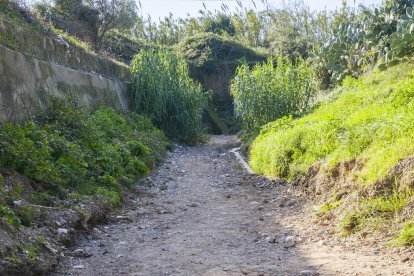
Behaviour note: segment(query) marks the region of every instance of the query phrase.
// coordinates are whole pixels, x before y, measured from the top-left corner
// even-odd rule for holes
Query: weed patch
[[[16,171],[35,183],[40,191],[31,196],[31,202],[43,205],[51,205],[56,198],[65,199],[69,194],[74,193],[90,196],[96,195],[103,196],[109,205],[118,205],[122,199],[122,187],[129,187],[139,178],[148,173],[150,169],[165,156],[169,143],[162,133],[152,125],[148,118],[135,114],[120,114],[110,108],[101,108],[91,113],[83,111],[78,105],[75,99],[65,101],[54,99],[50,110],[37,115],[34,119],[21,125],[5,124],[0,129],[0,139],[2,143],[0,149],[0,167]],[[8,218],[10,223],[18,227],[21,224],[28,226],[39,216],[28,207],[22,205],[12,209],[6,205],[12,205],[13,201],[20,198],[21,189],[18,185],[6,192],[0,188],[0,214]]]

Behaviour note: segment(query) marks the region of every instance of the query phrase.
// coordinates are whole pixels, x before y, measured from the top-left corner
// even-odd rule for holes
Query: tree
[[[214,16],[209,16],[205,17],[202,21],[202,25],[204,30],[204,32],[209,32],[220,35],[227,34],[231,36],[235,36],[235,28],[231,20],[230,16],[226,15],[222,13],[218,13],[213,17]]]
[[[121,8],[122,4],[121,0],[86,0],[85,2],[87,6],[93,9],[93,10],[97,11],[98,15],[96,25],[97,30],[93,39],[94,46],[95,50],[100,50],[104,36],[112,29],[115,28],[118,22],[119,16],[121,12]]]

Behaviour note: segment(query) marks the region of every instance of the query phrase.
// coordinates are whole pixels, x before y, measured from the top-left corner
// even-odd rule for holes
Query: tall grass
[[[364,78],[357,80],[348,78],[335,94],[339,95],[336,100],[324,103],[311,114],[295,120],[291,119],[278,120],[267,125],[252,146],[251,155],[251,165],[255,171],[262,174],[291,179],[304,174],[312,164],[322,160],[331,165],[350,160],[364,160],[365,165],[355,177],[359,184],[367,185],[381,179],[402,159],[414,153],[413,139],[414,135],[414,63],[405,63],[381,72],[377,70]]]
[[[169,50],[163,48],[153,49],[143,50],[134,58],[132,65],[133,81],[133,96],[134,110],[151,118],[155,125],[162,129],[169,137],[188,143],[195,143],[202,137],[203,131],[201,119],[203,110],[207,104],[207,95],[202,90],[201,86],[194,83],[188,74],[188,67],[183,58],[177,54]]]
[[[252,69],[246,64],[239,67],[230,89],[237,107],[238,113],[242,120],[244,129],[250,131],[258,130],[262,126],[281,117],[291,115],[295,116],[301,114],[307,110],[314,95],[313,77],[312,68],[308,62],[300,60],[293,64],[289,59],[280,58],[275,62],[270,58],[266,63],[256,66]]]

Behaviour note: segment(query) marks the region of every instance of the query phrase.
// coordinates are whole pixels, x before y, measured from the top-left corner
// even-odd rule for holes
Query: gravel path
[[[355,252],[318,240],[323,233],[315,231],[310,237],[306,217],[307,203],[293,194],[288,187],[243,172],[228,149],[233,146],[234,138],[228,137],[213,137],[211,145],[204,147],[179,148],[167,158],[166,162],[149,177],[144,180],[149,189],[142,190],[138,197],[125,199],[130,202],[128,209],[113,217],[110,224],[99,226],[81,240],[77,247],[67,251],[54,275],[322,275],[408,275],[414,271],[409,262],[371,253],[365,246]]]

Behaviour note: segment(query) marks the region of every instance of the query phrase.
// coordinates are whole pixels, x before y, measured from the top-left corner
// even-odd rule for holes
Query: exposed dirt
[[[82,239],[76,248],[71,248],[64,253],[61,266],[55,271],[55,275],[329,275],[409,275],[414,273],[410,248],[397,251],[384,248],[372,248],[371,244],[358,244],[358,240],[340,239],[332,234],[332,227],[313,223],[311,203],[298,196],[289,185],[245,174],[228,150],[236,144],[234,137],[213,137],[210,145],[205,147],[179,148],[167,158],[167,162],[144,181],[148,188],[143,190],[140,197],[127,199],[130,203],[126,211],[113,217],[110,224],[100,226]]]

